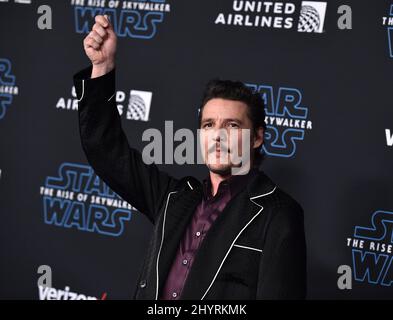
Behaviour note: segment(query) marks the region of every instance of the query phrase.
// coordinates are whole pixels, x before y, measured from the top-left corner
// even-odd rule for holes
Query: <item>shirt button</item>
[[[189,260],[185,259],[182,261],[183,265],[185,265],[189,262],[187,261]]]
[[[140,284],[140,288],[142,288],[146,287],[146,280],[141,280],[139,286]]]
[[[177,297],[177,293],[175,292],[173,292],[172,295],[172,297],[176,298]]]
[[[198,231],[197,233],[196,231],[196,235],[198,238],[201,234],[202,233]]]

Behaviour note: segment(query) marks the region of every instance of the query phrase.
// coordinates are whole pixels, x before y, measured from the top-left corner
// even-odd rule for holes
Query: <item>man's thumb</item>
[[[108,15],[104,15],[104,16],[108,23],[108,29],[114,30],[113,29],[110,19]]]

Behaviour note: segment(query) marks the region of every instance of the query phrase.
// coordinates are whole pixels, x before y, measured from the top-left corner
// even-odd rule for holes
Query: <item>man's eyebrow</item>
[[[233,122],[242,123],[242,120],[234,118],[226,118],[222,120],[224,121],[222,122],[231,122],[231,121]],[[204,118],[206,119],[202,119],[201,123],[212,121],[216,121],[215,120],[214,118]]]
[[[210,121],[214,121],[214,119],[212,118],[206,118],[202,119],[201,123],[207,122]]]
[[[232,118],[227,118],[223,120],[226,122],[230,122],[230,121],[239,123],[243,123],[242,122],[240,119]]]

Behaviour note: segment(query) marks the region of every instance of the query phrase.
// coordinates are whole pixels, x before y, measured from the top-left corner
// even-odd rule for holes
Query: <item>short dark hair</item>
[[[240,101],[244,103],[248,106],[248,116],[252,123],[254,134],[256,134],[258,128],[262,126],[264,134],[266,129],[265,116],[265,105],[261,95],[257,92],[255,92],[249,87],[240,81],[222,80],[218,78],[214,78],[207,83],[203,95],[202,101],[198,110],[198,119],[199,127],[201,126],[202,112],[205,105],[210,99],[219,98],[230,100]],[[255,149],[254,163],[257,167],[260,165],[264,157],[262,151],[263,143],[260,147]]]

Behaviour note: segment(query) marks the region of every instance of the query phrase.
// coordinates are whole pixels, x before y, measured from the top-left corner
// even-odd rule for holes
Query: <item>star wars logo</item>
[[[304,140],[306,130],[312,130],[312,121],[308,119],[308,108],[302,105],[302,95],[301,91],[295,88],[281,87],[276,90],[271,86],[252,84],[246,84],[255,91],[261,94],[265,104],[265,110],[266,116],[265,121],[266,125],[265,140],[263,151],[268,155],[272,156],[289,158],[294,156],[296,152],[298,142]]]
[[[389,16],[386,16],[382,18],[382,24],[387,27],[387,34],[389,53],[390,57],[393,58],[393,4],[391,4],[389,10]]]
[[[166,0],[138,0],[130,1],[82,0],[72,0],[70,4],[74,6],[75,28],[76,33],[89,33],[94,24],[94,17],[97,15],[108,15],[116,33],[120,37],[125,37],[141,39],[150,39],[154,37],[157,31],[157,26],[164,21],[164,14],[170,12],[170,4],[166,3]]]
[[[5,117],[8,107],[12,104],[13,96],[18,94],[19,90],[17,86],[15,86],[15,76],[11,72],[11,64],[10,60],[6,59],[0,59],[0,120]]]
[[[132,207],[108,187],[94,172],[90,166],[73,163],[62,163],[58,171],[58,176],[46,178],[45,185],[40,187],[40,193],[43,199],[44,222],[47,224],[65,228],[72,228],[83,231],[94,232],[104,235],[113,236],[119,236],[123,233],[126,221],[130,221]]]
[[[393,281],[393,220],[393,212],[379,210],[373,213],[369,226],[365,227],[356,225],[353,238],[347,238],[347,246],[352,248],[352,258],[354,279],[359,282],[363,282],[385,286],[391,286]]]

